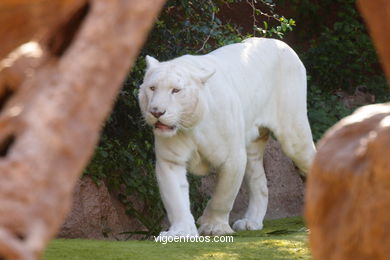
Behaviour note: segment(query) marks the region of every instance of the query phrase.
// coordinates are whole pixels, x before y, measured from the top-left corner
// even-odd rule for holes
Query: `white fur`
[[[268,190],[263,165],[263,156],[268,133],[267,129],[272,131],[281,144],[284,151],[305,174],[309,169],[315,150],[306,112],[306,79],[305,68],[294,51],[283,42],[272,39],[250,38],[241,43],[224,46],[206,55],[197,56],[187,55],[165,62],[159,62],[154,58],[147,56],[147,70],[139,95],[140,107],[148,124],[155,125],[158,120],[170,129],[154,128],[156,160],[156,173],[163,202],[167,211],[171,226],[168,231],[161,234],[170,236],[206,234],[219,235],[233,232],[228,222],[230,212],[244,176],[249,188],[249,205],[245,216],[234,223],[233,228],[237,230],[252,230],[261,229],[268,202]],[[200,227],[196,229],[195,222],[190,210],[188,183],[186,178],[187,168],[194,174],[205,175],[213,168],[218,171],[218,177],[214,193],[198,223]],[[152,111],[166,112],[158,119],[151,114]],[[174,88],[180,91],[176,93],[172,92]]]

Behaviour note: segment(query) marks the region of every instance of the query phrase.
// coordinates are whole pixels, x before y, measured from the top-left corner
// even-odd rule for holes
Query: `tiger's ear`
[[[146,59],[147,70],[157,65],[158,63],[159,65],[159,61],[153,57],[148,55],[147,54]]]
[[[202,84],[204,84],[215,74],[216,70],[215,68],[207,68],[203,67],[199,69],[201,70],[197,76],[199,80],[200,80]]]

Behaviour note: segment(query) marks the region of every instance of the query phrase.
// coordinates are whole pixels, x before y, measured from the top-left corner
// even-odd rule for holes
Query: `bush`
[[[284,7],[293,9],[296,14],[297,28],[294,33],[298,37],[294,44],[306,67],[308,75],[308,113],[314,139],[319,140],[326,130],[342,118],[351,113],[355,108],[347,109],[335,93],[340,90],[352,93],[357,86],[365,85],[368,91],[376,96],[376,102],[383,102],[390,99],[386,86],[386,81],[379,65],[375,50],[366,29],[353,0],[325,0],[321,1],[303,0],[293,0],[291,1],[282,1]]]
[[[329,93],[325,92],[316,86],[312,86],[308,92],[307,102],[308,110],[308,116],[310,123],[314,141],[318,141],[322,136],[328,128],[329,128],[341,119],[351,113],[353,109],[347,109],[340,101],[338,97]]]
[[[305,0],[295,0],[287,1],[281,0],[281,6],[291,10],[296,14],[297,28],[294,33],[295,37],[293,41],[295,49],[298,49],[311,78],[311,83],[328,92],[340,89],[351,91],[357,86],[368,83],[373,76],[384,76],[380,68],[376,53],[361,17],[357,9],[355,0],[325,0],[321,1]]]
[[[351,92],[359,85],[368,83],[373,75],[382,73],[378,68],[378,62],[374,48],[357,11],[353,5],[355,1],[344,1],[340,5],[337,14],[337,19],[331,27],[324,26],[322,32],[318,38],[311,40],[311,46],[304,55],[303,59],[313,80],[314,83],[321,87],[321,89],[330,91],[338,89],[346,90]]]

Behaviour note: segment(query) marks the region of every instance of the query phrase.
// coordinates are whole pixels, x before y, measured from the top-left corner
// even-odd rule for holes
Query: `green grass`
[[[250,231],[240,232],[234,235],[234,242],[230,243],[187,243],[183,242],[162,244],[150,240],[146,241],[103,241],[72,239],[57,239],[51,242],[44,256],[44,260],[119,260],[140,259],[144,260],[163,259],[260,259],[268,260],[285,259],[311,259],[307,244],[307,232],[301,217],[296,217],[277,220],[266,221],[264,229],[260,231]]]

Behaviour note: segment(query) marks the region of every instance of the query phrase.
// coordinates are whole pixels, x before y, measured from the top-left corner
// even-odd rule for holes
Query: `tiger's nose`
[[[153,108],[151,112],[150,113],[156,118],[158,118],[165,114],[165,111],[161,112],[156,109],[157,108]]]

